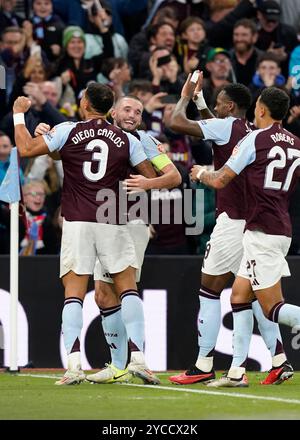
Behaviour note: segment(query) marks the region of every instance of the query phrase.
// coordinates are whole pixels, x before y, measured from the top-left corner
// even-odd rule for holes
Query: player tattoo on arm
[[[206,171],[201,174],[201,178],[200,181],[206,185],[215,189],[221,189],[227,186],[231,181],[231,180],[237,176],[237,174],[232,171],[226,164],[222,168],[216,171],[212,171],[208,172]]]
[[[192,168],[190,174],[191,180],[196,182],[198,181],[202,183],[215,189],[221,189],[228,185],[230,182],[237,174],[234,172],[225,164],[222,168],[216,171],[208,171],[205,166],[195,165]]]

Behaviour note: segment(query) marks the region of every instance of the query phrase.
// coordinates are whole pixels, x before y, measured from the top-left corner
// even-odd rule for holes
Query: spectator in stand
[[[85,31],[86,44],[85,53],[85,59],[89,59],[96,55],[100,55],[103,51],[103,39],[101,33],[106,31],[107,27],[111,35],[114,52],[113,56],[116,58],[123,58],[127,59],[128,53],[128,44],[124,37],[120,34],[114,31],[114,28],[112,20],[112,11],[110,5],[102,0],[101,5],[102,5],[102,9],[96,9],[95,13],[92,13],[91,9],[88,10],[88,17],[89,21]]]
[[[25,118],[27,126],[29,130],[33,136],[35,129],[40,122],[44,122],[52,127],[57,124],[68,121],[64,115],[60,113],[58,109],[53,107],[48,101],[46,97],[42,91],[43,83],[38,83],[28,82],[24,87],[24,91],[31,101],[32,101],[32,105],[30,109],[26,114]],[[0,123],[0,129],[4,130],[13,140],[14,134],[14,127],[13,123],[12,112],[9,112],[3,119]]]
[[[172,8],[175,12],[180,22],[186,18],[190,16],[199,16],[206,20],[209,16],[209,2],[204,2],[200,0],[156,0],[153,5],[149,12],[147,22],[146,20],[145,26],[148,26],[151,22],[153,18],[158,12],[161,9],[168,7]]]
[[[79,26],[83,28],[86,24],[86,11],[82,7],[81,0],[53,0],[54,13],[61,17],[61,18],[66,25],[74,25]]]
[[[281,64],[281,68],[284,75],[288,76],[288,69],[289,55],[294,48],[298,45],[297,34],[294,28],[286,24],[281,22],[281,10],[280,5],[275,1],[271,0],[267,0],[260,3],[258,7],[257,16],[260,28],[259,31],[259,36],[256,45],[260,50],[271,52],[277,56]]]
[[[165,48],[169,53],[173,53],[175,45],[175,31],[171,24],[165,22],[161,22],[157,24],[152,26],[148,30],[147,36],[148,42],[148,47],[145,52],[140,53],[138,64],[135,72],[135,76],[142,78],[149,77],[150,74],[149,69],[149,61],[151,56],[156,48]]]
[[[290,56],[289,65],[289,73],[288,82],[287,84],[288,88],[291,92],[293,97],[296,100],[297,104],[300,104],[300,43],[292,52]]]
[[[234,24],[233,37],[233,44],[234,46],[231,52],[232,64],[235,74],[236,81],[245,85],[248,86],[251,82],[257,66],[257,62],[259,57],[264,53],[255,47],[258,36],[257,25],[253,20],[247,19],[241,19]]]
[[[164,131],[163,131],[168,140],[170,146],[169,151],[169,157],[175,164],[179,164],[185,168],[188,173],[193,164],[193,160],[190,145],[190,139],[188,136],[177,133],[174,132],[170,127],[171,118],[179,98],[175,95],[170,95],[165,98],[166,105],[165,105],[163,117]]]
[[[10,154],[13,146],[11,140],[4,131],[0,131],[0,185],[1,185],[10,164]],[[24,176],[22,171],[20,168],[20,176],[21,182],[23,185],[24,180]]]
[[[206,60],[208,51],[211,49],[206,38],[205,24],[200,18],[191,16],[185,19],[180,25],[179,29],[180,39],[177,48],[180,68],[187,74],[191,73],[195,70],[199,70],[203,71],[205,68]]]
[[[135,79],[129,83],[128,94],[133,95],[139,98],[143,104],[144,108],[143,115],[142,114],[143,128],[155,137],[160,136],[163,131],[163,124],[162,120],[163,116],[163,108],[165,107],[165,103],[161,101],[168,93],[161,92],[154,94],[152,84],[150,81],[139,79]]]
[[[151,22],[146,28],[144,27],[140,32],[133,36],[130,41],[128,58],[129,56],[129,61],[133,69],[133,72],[135,76],[138,74],[138,66],[143,52],[147,52],[149,47],[148,40],[148,32],[150,27],[157,24],[162,22],[170,24],[173,28],[173,29],[177,30],[179,22],[176,12],[173,8],[169,7],[163,7],[165,8],[158,9]]]
[[[88,60],[84,60],[85,44],[85,35],[82,29],[77,26],[70,26],[65,29],[63,35],[63,47],[65,51],[57,66],[56,73],[61,76],[63,84],[70,84],[74,91],[77,99],[79,94],[87,85],[89,81],[96,80],[97,73],[102,70],[103,60],[113,56],[113,48],[111,35],[108,31],[108,28],[102,33],[103,43],[104,44],[103,53]]]
[[[47,212],[45,205],[46,196],[49,191],[45,181],[34,180],[26,183],[23,187],[24,205],[25,203],[26,210],[27,228],[21,228],[20,241],[21,255],[50,254],[57,254],[59,250],[59,245],[53,223],[51,218]]]
[[[256,0],[242,0],[238,2],[229,0],[212,0],[209,2],[211,11],[210,15],[210,19],[205,21],[208,40],[211,46],[219,46],[221,41],[223,47],[229,50],[232,46],[232,40],[233,26],[238,20],[246,17],[249,18],[255,18],[256,14]]]
[[[168,49],[164,47],[155,47],[150,57],[149,62],[150,77],[152,77],[152,86],[154,91],[157,92],[162,91],[169,94],[177,94],[180,90],[180,88],[184,82],[185,76],[180,75],[180,67],[174,55],[172,55]]]
[[[23,29],[16,27],[9,27],[3,30],[1,35],[0,56],[0,64],[5,67],[6,75],[6,96],[7,104],[11,93],[16,77],[20,74],[29,55],[29,49],[27,46],[26,35]]]
[[[252,82],[249,87],[255,102],[257,98],[261,93],[264,88],[274,86],[284,86],[286,83],[286,79],[281,73],[280,63],[276,55],[272,53],[265,53],[259,58],[256,71],[252,79]]]
[[[275,0],[280,4],[281,10],[282,22],[291,26],[295,28],[296,29],[298,29],[300,20],[300,1],[298,0]]]
[[[212,48],[209,52],[208,51],[206,68],[209,73],[209,77],[204,79],[203,84],[203,94],[208,107],[212,110],[214,109],[217,95],[222,87],[230,83],[232,79],[232,67],[230,53],[222,47]]]
[[[112,15],[114,27],[117,33],[125,37],[126,41],[130,41],[131,37],[137,32],[139,31],[147,16],[147,8],[148,0],[109,0],[108,1],[104,0],[81,0],[82,6],[84,10],[95,14],[109,3],[109,7]],[[72,0],[64,0],[67,1],[72,2]]]
[[[60,56],[62,48],[61,49],[62,36],[65,25],[58,15],[53,14],[53,5],[52,0],[33,0],[32,6],[33,10],[33,16],[31,20],[33,27],[33,37],[36,42],[43,47],[49,61],[55,61]]]
[[[41,83],[47,79],[48,73],[45,65],[44,65],[40,55],[36,54],[29,57],[26,61],[23,69],[17,77],[14,83],[12,92],[10,96],[9,105],[10,109],[12,106],[14,101],[18,96],[23,95],[23,89],[27,82],[37,83]]]
[[[0,13],[0,29],[3,30],[7,27],[15,26],[17,27],[21,27],[24,19],[14,12],[16,6],[17,0],[2,0],[1,2]]]
[[[108,58],[103,66],[102,71],[97,77],[98,82],[109,85],[114,92],[115,96],[115,102],[121,97],[127,94],[128,83],[131,79],[131,75],[130,68],[125,58]]]

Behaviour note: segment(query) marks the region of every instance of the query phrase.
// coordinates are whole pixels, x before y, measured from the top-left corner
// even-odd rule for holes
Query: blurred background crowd
[[[203,254],[206,243],[215,223],[214,191],[189,182],[189,170],[193,164],[212,165],[212,150],[209,142],[175,133],[169,127],[170,118],[188,74],[196,69],[204,71],[204,96],[210,109],[214,109],[216,97],[222,87],[231,82],[240,82],[249,87],[254,100],[247,116],[252,121],[255,102],[263,88],[275,85],[286,90],[291,98],[291,106],[284,125],[290,131],[300,137],[300,0],[114,0],[1,0],[0,19],[0,63],[6,70],[6,87],[0,90],[0,185],[8,168],[10,151],[14,143],[12,104],[17,96],[24,95],[31,97],[32,106],[25,117],[27,127],[33,136],[38,124],[42,122],[52,126],[65,121],[76,121],[80,119],[79,102],[84,89],[91,80],[106,84],[114,90],[116,98],[129,94],[137,96],[144,104],[142,128],[158,139],[182,175],[182,184],[175,190],[178,197],[184,198],[184,188],[202,188],[204,192],[204,229],[202,234],[190,237],[185,234],[185,224],[153,225],[147,254]],[[61,164],[46,156],[32,160],[21,160],[20,172],[27,218],[27,227],[20,221],[20,251],[23,255],[59,253],[61,231],[60,198],[63,176]],[[300,254],[300,185],[292,198],[291,209],[293,237],[290,254]],[[9,253],[9,210],[7,205],[0,202],[0,254]],[[195,105],[188,106],[189,118],[199,118]]]

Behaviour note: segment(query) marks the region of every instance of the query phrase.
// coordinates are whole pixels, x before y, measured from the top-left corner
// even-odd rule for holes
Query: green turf
[[[0,373],[0,420],[68,420],[72,419],[85,420],[194,420],[229,419],[300,419],[300,373],[295,373],[294,378],[279,386],[260,386],[259,381],[266,375],[262,373],[248,373],[250,385],[247,389],[230,389],[226,388],[218,389],[212,389],[200,384],[184,386],[171,385],[166,374],[160,375],[163,387],[171,387],[172,389],[161,389],[157,387],[137,386],[130,386],[117,384],[109,385],[93,385],[89,383],[83,383],[78,386],[53,386],[58,373],[40,372],[36,374],[53,374],[53,378],[42,378],[4,373]],[[188,390],[200,390],[207,393],[194,393]],[[267,400],[266,398],[273,398],[284,399],[281,401]],[[135,379],[134,384],[142,384],[139,380]],[[247,395],[255,395],[250,398],[243,398]],[[234,394],[243,395],[235,398]],[[259,400],[259,396],[265,399]]]

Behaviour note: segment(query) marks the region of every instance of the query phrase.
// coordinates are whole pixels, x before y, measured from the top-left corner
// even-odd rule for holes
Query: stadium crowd
[[[109,85],[117,99],[128,94],[138,97],[144,105],[141,128],[159,140],[181,174],[182,182],[178,189],[182,195],[185,188],[205,188],[205,221],[203,234],[193,237],[185,235],[184,225],[153,225],[151,238],[147,253],[156,254],[203,254],[206,243],[215,224],[214,190],[189,181],[189,172],[194,164],[211,166],[212,162],[211,142],[176,133],[170,127],[170,120],[188,74],[199,68],[204,74],[203,94],[209,109],[213,111],[219,91],[225,85],[238,82],[248,86],[252,95],[252,103],[246,118],[253,120],[256,99],[265,87],[276,86],[287,91],[291,99],[291,105],[283,126],[300,137],[300,94],[299,90],[300,48],[299,33],[300,0],[289,1],[233,0],[149,1],[115,0],[36,0],[29,1],[2,0],[0,14],[0,65],[4,67],[6,74],[5,89],[0,89],[0,184],[9,165],[9,156],[14,140],[12,105],[17,96],[24,95],[30,98],[32,105],[25,117],[26,124],[32,137],[38,125],[43,122],[51,127],[62,122],[82,120],[79,104],[84,89],[93,81]],[[46,156],[33,159],[22,159],[19,165],[28,220],[26,231],[21,224],[20,249],[23,255],[59,253],[61,232],[60,199],[63,177],[62,164]],[[290,211],[293,225],[293,237],[290,254],[300,254],[299,205],[296,201],[300,191],[299,183],[292,200]],[[9,253],[9,225],[8,206],[0,201],[0,254]],[[199,119],[196,107],[192,102],[186,111],[191,119]]]

